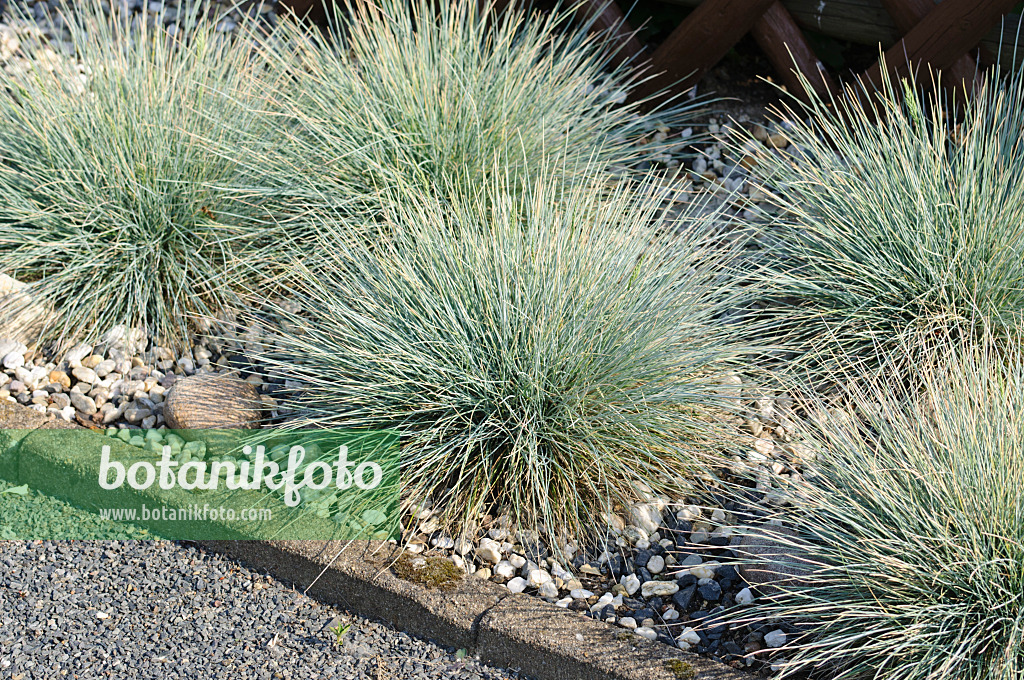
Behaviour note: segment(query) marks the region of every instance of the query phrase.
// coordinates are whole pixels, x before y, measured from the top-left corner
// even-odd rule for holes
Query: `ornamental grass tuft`
[[[690,474],[726,443],[721,415],[732,406],[720,391],[740,354],[729,326],[717,318],[738,296],[728,269],[731,252],[715,248],[709,237],[718,214],[700,208],[673,219],[645,185],[637,193],[622,187],[607,192],[596,178],[588,184],[565,186],[559,176],[527,186],[513,179],[471,194],[454,185],[443,199],[420,193],[394,200],[384,222],[390,236],[373,245],[354,235],[344,221],[321,220],[319,258],[296,269],[290,302],[271,305],[271,339],[251,353],[273,383],[283,384],[288,426],[396,430],[401,436],[405,503],[434,505],[441,524],[457,533],[479,519],[479,513],[507,513],[514,527],[585,534],[614,506],[664,495],[674,498],[690,485]]]
[[[259,206],[225,187],[239,181],[238,165],[226,156],[209,153],[210,145],[239,149],[241,130],[259,128],[258,107],[245,105],[259,94],[250,63],[251,48],[216,31],[216,21],[197,13],[173,36],[164,29],[160,15],[151,24],[127,13],[106,14],[99,2],[86,2],[62,18],[72,37],[74,55],[61,55],[44,48],[26,72],[6,70],[2,77],[7,92],[0,100],[0,269],[30,284],[27,297],[53,307],[40,337],[48,342],[92,339],[120,323],[145,330],[173,347],[189,341],[189,317],[217,316],[238,304],[236,279],[260,262],[271,231]],[[20,314],[9,296],[7,307],[0,307],[0,327],[7,329]]]
[[[575,13],[565,7],[542,15],[511,6],[496,14],[490,4],[471,0],[383,0],[379,2],[335,2],[328,31],[309,31],[301,23],[285,22],[268,38],[257,35],[270,72],[287,73],[294,85],[268,96],[288,141],[254,158],[254,168],[266,174],[264,188],[295,209],[345,208],[360,221],[366,212],[379,214],[393,184],[415,184],[440,196],[452,182],[469,187],[484,185],[494,169],[527,182],[556,159],[561,159],[565,182],[573,182],[583,169],[617,170],[626,175],[685,141],[667,136],[668,128],[691,120],[700,102],[670,100],[648,112],[643,101],[627,101],[644,79],[633,64],[615,65],[606,39],[570,22]]]
[[[888,360],[913,341],[924,353],[932,343],[978,336],[986,328],[998,335],[1012,329],[1024,310],[1024,148],[1019,139],[1024,125],[1024,73],[1018,71],[1004,78],[989,75],[961,112],[940,97],[920,95],[917,82],[885,80],[877,95],[878,117],[863,100],[828,102],[814,96],[809,107],[786,111],[791,153],[763,153],[753,171],[757,181],[767,186],[779,215],[770,229],[771,246],[762,254],[767,268],[763,286],[772,300],[778,341],[786,343],[800,355],[794,365],[820,378],[849,370],[851,361],[862,372],[886,366],[898,376],[917,360],[911,352],[902,366]]]
[[[1024,367],[1018,334],[1010,351],[990,342],[951,344],[932,354],[915,376],[916,387],[897,392],[881,381],[861,381],[854,418],[837,418],[827,413],[816,421],[807,445],[818,461],[804,470],[805,482],[787,484],[776,499],[786,505],[761,508],[772,522],[751,532],[788,547],[777,552],[795,557],[770,560],[767,571],[790,569],[796,562],[802,569],[734,616],[753,625],[788,623],[798,627],[772,662],[783,668],[780,677],[798,675],[843,680],[1020,680],[1024,675],[1024,463]]]

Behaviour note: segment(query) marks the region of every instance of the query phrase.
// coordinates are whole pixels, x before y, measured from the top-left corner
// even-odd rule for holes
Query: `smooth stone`
[[[500,560],[495,566],[493,570],[494,574],[506,579],[512,578],[515,574],[515,568],[506,560]]]
[[[97,407],[95,401],[91,398],[79,392],[72,392],[70,395],[71,404],[75,407],[76,410],[85,415],[90,416],[97,412]]]
[[[92,367],[96,374],[100,378],[104,378],[114,371],[117,363],[112,360],[107,359],[99,362],[96,366]]]
[[[486,542],[481,542],[476,551],[476,556],[481,560],[495,565],[501,561],[501,556],[500,547],[496,544],[490,541]]]
[[[659,555],[654,555],[649,560],[646,567],[651,574],[659,574],[665,569],[665,558]]]
[[[714,577],[715,569],[718,565],[714,563],[709,563],[691,567],[689,569],[689,573],[698,579],[709,579]]]
[[[2,364],[4,368],[12,370],[23,367],[26,364],[24,355],[20,352],[11,352],[3,357]]]
[[[505,585],[511,593],[523,593],[527,587],[527,581],[521,577],[514,577]]]
[[[685,642],[692,646],[699,645],[701,641],[698,633],[691,627],[686,627],[677,638],[677,642]]]
[[[93,369],[104,361],[103,357],[94,353],[93,355],[88,356],[81,361],[82,366],[86,368]]]
[[[552,581],[552,577],[546,570],[540,569],[535,569],[530,571],[527,577],[527,581],[531,587],[538,588],[543,584]]]
[[[541,584],[538,588],[538,594],[542,597],[552,599],[557,598],[559,592],[557,587],[552,581],[548,581]]]
[[[73,369],[72,373],[75,378],[80,381],[91,385],[97,383],[99,379],[96,373],[93,369],[81,366]]]
[[[619,625],[625,628],[633,630],[637,628],[637,624],[636,620],[632,617],[623,617],[618,620]]]
[[[632,524],[641,528],[648,534],[654,533],[660,526],[662,519],[661,511],[655,503],[644,503],[635,505],[630,508],[630,517]]]
[[[641,585],[640,579],[634,574],[630,574],[623,576],[620,582],[629,597],[635,594],[640,589]]]
[[[810,575],[815,567],[805,551],[797,545],[790,545],[789,542],[796,542],[797,533],[789,528],[776,526],[767,528],[764,534],[750,534],[734,537],[732,541],[731,547],[736,556],[742,560],[739,571],[744,580],[750,584],[769,587],[777,583],[791,585],[797,585],[808,582],[806,577]],[[772,537],[769,532],[777,534],[779,538]]]
[[[776,629],[765,634],[764,637],[765,644],[770,648],[781,648],[786,644],[787,638],[786,634],[780,629]]]
[[[632,632],[651,641],[657,640],[657,635],[656,631],[649,627],[645,626],[642,626],[637,628]]]
[[[673,581],[648,581],[641,586],[641,593],[644,598],[649,598],[654,596],[663,597],[670,596],[678,592],[679,588],[678,584]]]
[[[679,565],[683,567],[688,567],[697,566],[703,564],[703,560],[701,556],[695,554],[691,554],[686,557]]]
[[[178,430],[205,430],[252,429],[257,427],[262,419],[260,395],[252,385],[235,377],[215,374],[203,374],[178,379],[167,393],[164,400],[164,417],[168,428]]]
[[[125,419],[130,423],[134,424],[138,424],[152,415],[152,411],[135,404],[132,404],[125,409],[124,414]]]

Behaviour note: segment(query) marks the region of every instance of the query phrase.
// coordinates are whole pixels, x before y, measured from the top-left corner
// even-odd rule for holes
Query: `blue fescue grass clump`
[[[886,81],[874,95],[828,101],[813,96],[809,107],[785,112],[791,123],[786,134],[799,150],[798,155],[763,154],[753,171],[757,181],[766,184],[780,213],[769,234],[773,243],[763,256],[767,268],[763,288],[772,300],[778,341],[786,343],[800,355],[795,365],[820,377],[847,370],[851,362],[867,372],[885,365],[898,375],[916,361],[912,352],[901,367],[887,360],[912,341],[924,352],[932,343],[974,337],[987,328],[998,336],[1014,326],[1024,309],[1024,149],[1019,134],[1024,125],[1024,74],[1018,72],[1003,78],[989,75],[960,113],[948,100],[920,95],[916,81]]]
[[[897,391],[881,380],[860,379],[849,418],[838,418],[823,409],[813,423],[807,444],[817,461],[804,470],[805,480],[783,486],[776,506],[761,508],[786,529],[770,526],[752,531],[791,547],[778,552],[795,554],[805,573],[782,583],[735,616],[756,623],[787,621],[802,631],[790,637],[776,660],[784,678],[813,670],[818,676],[846,680],[1019,680],[1024,674],[1024,453],[1024,364],[1018,332],[1009,348],[1002,342],[949,343],[932,351],[914,372],[913,387]]]
[[[165,30],[159,16],[152,24],[126,13],[107,14],[98,2],[86,2],[64,17],[76,52],[45,68],[39,61],[26,74],[3,74],[4,95],[0,105],[0,270],[31,283],[31,295],[54,309],[40,339],[68,341],[93,337],[118,324],[140,327],[173,347],[189,340],[189,317],[219,315],[238,304],[236,278],[260,261],[270,229],[260,208],[226,186],[239,183],[239,167],[229,156],[210,153],[211,145],[240,151],[241,131],[261,129],[256,106],[246,106],[260,94],[250,66],[250,47],[216,32],[216,23],[199,13],[174,37]],[[0,308],[0,325],[17,317],[18,309]]]
[[[483,513],[506,508],[515,526],[580,534],[600,524],[599,516],[617,504],[646,500],[652,493],[677,497],[711,453],[726,442],[720,414],[731,406],[718,390],[740,354],[729,327],[716,319],[738,296],[728,273],[729,256],[709,242],[715,215],[700,212],[701,205],[676,220],[669,217],[646,184],[639,192],[605,188],[600,172],[587,184],[565,186],[557,172],[551,180],[494,182],[475,194],[453,185],[447,197],[433,197],[411,184],[408,195],[395,197],[384,221],[387,236],[371,244],[351,232],[346,220],[321,219],[319,258],[294,271],[293,296],[300,310],[271,305],[280,330],[254,356],[274,382],[285,383],[289,426],[396,430],[401,436],[406,503],[433,503],[443,524],[456,531]]]
[[[529,181],[556,159],[562,159],[563,181],[573,182],[577,169],[638,170],[673,146],[671,139],[654,142],[656,125],[678,126],[694,117],[695,103],[674,101],[650,113],[640,101],[626,101],[642,79],[632,64],[614,65],[605,39],[569,22],[574,13],[566,7],[547,14],[527,12],[512,5],[496,14],[490,4],[467,0],[440,3],[428,0],[387,0],[371,3],[335,3],[327,32],[307,31],[301,24],[285,22],[271,37],[253,36],[261,44],[269,72],[286,73],[294,85],[271,96],[269,108],[277,114],[288,141],[253,159],[268,174],[266,190],[287,198],[291,206],[348,208],[359,220],[364,212],[380,213],[392,185],[415,183],[439,197],[452,182],[468,187],[486,184],[495,167],[505,176]]]

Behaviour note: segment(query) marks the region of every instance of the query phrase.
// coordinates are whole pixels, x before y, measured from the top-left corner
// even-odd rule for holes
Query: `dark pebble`
[[[696,589],[696,585],[690,585],[689,587],[682,589],[673,595],[672,600],[681,612],[685,612],[691,605]]]

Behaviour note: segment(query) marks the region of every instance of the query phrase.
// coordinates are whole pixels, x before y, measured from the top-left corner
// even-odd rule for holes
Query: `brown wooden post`
[[[692,86],[732,48],[754,25],[775,0],[704,0],[670,35],[653,53],[649,66],[651,77],[638,92],[639,97],[649,96],[662,89],[674,85],[683,90]]]
[[[905,34],[910,32],[934,7],[932,0],[883,0],[887,10],[900,31]],[[946,71],[947,77],[943,85],[948,92],[955,94],[966,91],[969,95],[980,82],[980,76],[978,64],[969,54],[963,54],[956,59]]]
[[[885,52],[884,58],[887,69],[892,77],[902,78],[917,70],[923,64],[929,64],[934,68],[940,70],[948,69],[961,57],[976,46],[990,29],[1017,4],[1017,0],[945,0],[940,4],[935,6],[897,43]],[[864,83],[877,88],[881,83],[881,63],[876,63],[863,74]]]
[[[618,64],[631,60],[635,62],[645,51],[645,46],[638,38],[619,7],[613,0],[589,0],[578,7],[577,11],[581,13],[585,21],[592,21],[592,30],[610,32],[610,38],[615,47],[611,56],[613,63]]]
[[[752,36],[771,62],[789,91],[807,101],[805,86],[798,75],[797,70],[802,73],[812,91],[821,99],[828,101],[830,96],[840,92],[839,86],[821,64],[793,19],[782,3],[777,1],[768,8],[752,28]]]

